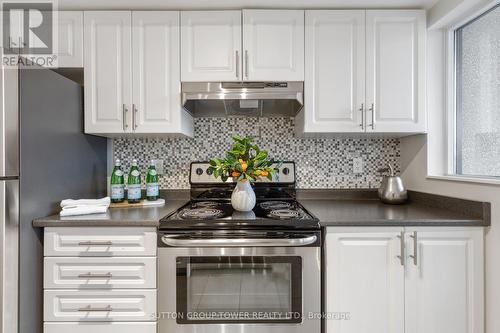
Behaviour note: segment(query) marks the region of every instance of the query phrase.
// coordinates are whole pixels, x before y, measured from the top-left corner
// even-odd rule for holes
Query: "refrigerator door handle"
[[[0,306],[4,320],[3,325],[4,332],[18,332],[18,321],[19,277],[18,273],[19,265],[19,252],[18,248],[19,244],[19,180],[10,180],[8,181],[0,181],[0,226],[2,237],[0,241],[2,256],[1,270],[2,274],[0,278],[1,289],[0,294],[2,298]]]
[[[19,101],[18,88],[18,68],[0,68],[0,101],[1,105],[0,112],[0,116],[4,120],[0,125],[0,155],[4,158],[0,165],[0,176],[9,177],[4,180],[12,180],[11,176],[19,176],[19,118],[18,105]]]
[[[17,180],[19,179],[19,176],[0,176],[0,181],[4,181]]]

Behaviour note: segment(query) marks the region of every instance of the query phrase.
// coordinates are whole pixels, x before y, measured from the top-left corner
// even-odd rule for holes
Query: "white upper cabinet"
[[[243,46],[244,80],[249,81],[304,81],[304,10],[243,10]]]
[[[180,97],[180,65],[179,50],[180,46],[179,33],[179,12],[159,11],[140,11],[132,13],[132,53],[133,87],[132,124],[134,133],[175,133],[190,132],[187,127],[190,123],[189,117],[182,108]]]
[[[242,81],[241,63],[242,59],[241,54],[242,39],[241,11],[183,11],[181,15],[181,77],[182,81]]]
[[[80,68],[83,67],[83,11],[58,11],[58,37],[57,64],[60,68],[68,67],[76,67]]]
[[[407,312],[405,333],[473,333],[484,332],[484,306],[483,273],[484,269],[483,242],[484,237],[482,228],[470,228],[450,231],[446,230],[436,230],[432,228],[413,228],[407,231],[408,235],[417,238],[407,238],[409,256],[417,256],[409,258],[407,263],[408,269],[407,273],[405,307]]]
[[[131,68],[131,13],[127,11],[86,11],[84,15],[84,66],[85,104],[85,132],[93,134],[122,133],[131,131],[131,113],[129,109],[132,103]]]
[[[367,118],[367,131],[382,132],[425,132],[426,128],[425,97],[425,35],[426,25],[425,12],[420,10],[367,10],[366,15],[366,102],[368,107]]]
[[[242,11],[187,11],[181,13],[181,77],[182,81],[294,81],[304,81],[304,10],[244,10]]]
[[[305,54],[306,58],[305,69],[305,98],[304,128],[305,132],[364,132],[365,74],[365,12],[360,10],[313,10],[305,13]]]
[[[179,12],[173,11],[123,11],[85,12],[84,24],[85,28],[85,133],[112,136],[126,133],[143,134],[179,134],[192,136],[193,132],[192,118],[182,107],[180,99],[180,43]]]
[[[306,30],[305,107],[298,116],[297,129],[298,134],[367,132],[412,134],[426,132],[425,81],[425,33],[426,27],[425,12],[421,10],[306,10]]]

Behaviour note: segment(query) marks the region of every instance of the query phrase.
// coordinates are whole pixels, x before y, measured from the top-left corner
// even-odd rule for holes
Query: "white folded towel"
[[[67,216],[82,215],[95,214],[99,214],[106,213],[108,207],[104,206],[75,206],[77,207],[65,208],[60,212],[60,216],[62,217]]]
[[[106,197],[101,199],[82,199],[76,200],[70,199],[62,200],[60,205],[62,209],[59,216],[72,216],[76,215],[99,214],[105,213],[109,207],[110,203],[110,197]]]
[[[110,197],[103,197],[105,198],[97,199],[77,199],[79,200],[70,199],[62,200],[60,204],[60,206],[64,209],[65,207],[86,206],[107,206],[109,207],[111,200],[110,202]]]

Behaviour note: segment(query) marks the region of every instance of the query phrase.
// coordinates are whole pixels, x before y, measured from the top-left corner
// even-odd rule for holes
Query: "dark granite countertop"
[[[409,191],[409,202],[402,205],[390,205],[382,203],[377,199],[376,191],[370,190],[299,190],[297,196],[300,203],[320,220],[321,226],[490,226],[490,203],[465,200]],[[158,226],[160,219],[185,204],[189,198],[189,191],[181,190],[170,190],[162,193],[166,200],[166,204],[162,207],[142,208],[129,208],[109,209],[106,214],[69,217],[60,218],[59,214],[33,220],[34,227],[80,226]]]
[[[304,207],[317,217],[320,221],[321,226],[490,226],[490,203],[465,200],[418,192],[409,191],[409,200],[406,204],[398,205],[383,204],[377,197],[376,191],[366,190],[351,191],[335,190],[303,190],[298,193],[298,199]]]
[[[189,191],[180,190],[175,192],[169,191],[166,193],[161,193],[166,202],[164,206],[143,208],[110,208],[106,214],[95,214],[78,216],[62,217],[57,214],[46,217],[35,219],[32,226],[39,227],[81,227],[90,226],[94,227],[119,226],[127,227],[128,226],[146,226],[157,227],[161,218],[174,211],[186,203],[189,199]]]

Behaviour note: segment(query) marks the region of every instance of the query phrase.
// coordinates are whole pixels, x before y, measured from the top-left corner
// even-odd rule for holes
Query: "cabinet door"
[[[133,101],[132,128],[137,133],[172,133],[178,130],[183,112],[180,99],[179,18],[179,12],[154,11],[132,12],[133,29],[132,33],[133,47]]]
[[[181,53],[182,57],[181,68],[181,77],[182,81],[189,81],[193,82],[198,81],[206,82],[215,81],[242,81],[241,64],[241,11],[185,11],[181,13]]]
[[[326,287],[326,314],[337,314],[340,318],[331,318],[326,320],[326,333],[357,333],[361,332],[380,333],[404,333],[404,267],[397,256],[401,255],[401,243],[399,238],[402,230],[398,228],[366,228],[358,229],[354,232],[347,229],[327,228],[325,251],[326,277],[325,281]]]
[[[147,228],[131,227],[127,228],[107,227],[92,228],[92,227],[49,227],[44,229],[44,256],[57,257],[92,257],[96,256],[101,257],[132,256],[136,257],[143,256],[156,256],[157,246],[156,247],[157,237],[155,228]]]
[[[156,257],[96,257],[92,258],[74,257],[44,257],[44,289],[151,289],[156,288]]]
[[[417,228],[407,231],[408,255],[417,255],[416,261],[408,257],[408,269],[406,285],[406,333],[475,333],[484,332],[483,259],[483,229],[442,230]],[[416,232],[416,248],[414,244],[413,232]]]
[[[83,321],[108,322],[131,321],[157,321],[153,314],[156,313],[157,294],[156,289],[121,289],[99,290],[65,289],[44,289],[44,322],[74,322]]]
[[[307,97],[304,112],[304,132],[364,132],[363,116],[365,76],[364,66],[365,62],[365,11],[359,10],[313,10],[306,12],[306,25],[305,29],[306,43],[305,93]]]
[[[243,10],[243,38],[244,80],[249,81],[304,81],[304,10]]]
[[[104,324],[97,322],[89,322],[81,321],[79,322],[45,322],[43,326],[43,333],[65,333],[69,332],[74,333],[137,333],[157,333],[157,326],[156,322],[109,322]]]
[[[83,12],[79,11],[60,11],[58,14],[58,44],[57,59],[59,68],[70,67],[83,67]]]
[[[418,10],[367,10],[366,15],[366,90],[366,101],[368,109],[367,131],[382,132],[426,132],[425,101],[425,12]]]
[[[85,11],[84,16],[84,67],[85,99],[85,132],[92,134],[104,134],[130,132],[131,116],[130,108],[132,103],[131,92],[131,13],[127,11]]]

